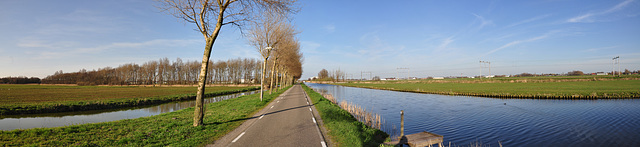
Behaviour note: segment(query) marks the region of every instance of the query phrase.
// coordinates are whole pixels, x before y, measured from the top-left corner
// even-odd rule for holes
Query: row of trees
[[[318,79],[315,80],[332,81],[336,82],[339,81],[345,81],[347,73],[341,70],[340,69],[329,72],[328,70],[324,69],[322,69],[318,74]]]
[[[41,79],[40,79],[36,77],[30,77],[32,78],[24,77],[3,77],[5,78],[0,78],[0,84],[37,84],[41,83]]]
[[[88,71],[84,69],[77,72],[65,73],[62,71],[57,71],[52,75],[48,76],[42,80],[42,83],[49,84],[67,84],[90,85],[184,85],[197,84],[200,66],[200,61],[184,61],[178,57],[175,61],[171,61],[167,58],[163,58],[155,61],[149,61],[142,64],[137,64],[133,63],[121,65],[115,68],[109,67],[101,68],[97,70]],[[255,83],[261,82],[255,78],[260,76],[260,67],[261,61],[254,59],[243,58],[215,62],[211,61],[208,63],[210,67],[207,71],[207,83],[212,84],[228,84]]]
[[[214,44],[221,30],[223,25],[232,25],[242,29],[246,23],[252,23],[256,24],[254,28],[260,27],[261,19],[268,15],[280,16],[287,19],[290,14],[297,12],[296,4],[296,0],[159,0],[159,8],[168,14],[172,15],[186,23],[190,23],[194,24],[199,32],[203,35],[205,42],[205,47],[199,74],[198,79],[198,90],[196,98],[196,103],[194,113],[194,121],[193,126],[199,126],[203,124],[204,110],[204,94],[207,75],[208,64]],[[267,56],[263,62],[266,62],[272,48],[276,48],[275,43],[269,42],[268,46],[261,46],[257,49],[261,52],[269,46]],[[266,64],[267,63],[263,63],[262,77],[264,78]],[[272,36],[273,33],[268,33],[267,36]],[[276,42],[282,41],[279,38]],[[262,99],[262,90],[261,91],[261,101]]]

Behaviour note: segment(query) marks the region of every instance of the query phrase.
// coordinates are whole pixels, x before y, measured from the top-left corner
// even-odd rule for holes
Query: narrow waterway
[[[410,134],[427,131],[443,135],[445,145],[467,146],[471,143],[477,143],[487,146],[498,146],[498,141],[504,146],[532,147],[551,146],[640,146],[640,99],[598,100],[548,100],[526,99],[504,99],[424,94],[348,87],[323,84],[306,83],[309,87],[327,92],[335,97],[340,101],[344,100],[366,108],[370,111],[381,115],[386,122],[386,127],[396,126],[398,131],[400,126],[400,110],[405,110],[405,134]],[[389,134],[393,134],[392,129],[384,129]]]
[[[0,130],[28,129],[31,128],[44,128],[64,126],[89,123],[105,122],[126,119],[130,119],[161,114],[164,113],[171,112],[195,106],[195,100],[188,101],[174,102],[156,105],[114,110],[106,110],[84,111],[76,112],[54,113],[27,115],[4,115],[0,117]],[[208,98],[205,99],[205,104],[240,97],[238,96],[254,94],[260,91],[252,91],[248,92],[245,92],[220,96]]]

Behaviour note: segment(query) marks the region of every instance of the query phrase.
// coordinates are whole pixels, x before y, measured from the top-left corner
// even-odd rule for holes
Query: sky
[[[482,74],[503,75],[513,75],[523,73],[564,73],[578,69],[587,73],[612,71],[612,57],[620,56],[620,69],[640,70],[640,0],[585,0],[491,1],[447,1],[425,0],[392,1],[358,0],[325,0],[317,1],[303,0],[299,2],[301,10],[293,16],[293,22],[301,33],[297,36],[301,42],[304,59],[302,80],[314,76],[322,69],[345,71],[348,78],[360,78],[362,72],[371,72],[373,76],[388,77],[404,77],[473,76]],[[69,0],[59,1],[35,0],[2,0],[0,6],[0,77],[15,76],[39,77],[43,78],[57,71],[74,72],[84,69],[90,70],[130,63],[138,64],[166,57],[172,60],[179,58],[190,61],[201,60],[204,47],[204,39],[193,24],[185,23],[158,10],[152,0],[124,0],[102,1]],[[249,45],[238,28],[230,26],[224,26],[214,46],[211,59],[215,61],[239,58],[260,58],[257,50]],[[491,64],[483,64],[478,61],[487,61]]]

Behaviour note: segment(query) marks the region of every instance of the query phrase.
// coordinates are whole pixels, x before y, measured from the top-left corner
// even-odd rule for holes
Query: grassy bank
[[[332,145],[345,147],[358,146],[379,146],[379,144],[383,143],[388,136],[389,135],[379,130],[367,126],[363,123],[358,121],[348,112],[342,109],[325,98],[320,94],[310,89],[310,88],[303,84],[302,86],[312,100],[315,107],[318,111],[324,123],[325,128],[329,131],[327,134],[331,137]]]
[[[103,86],[63,86],[41,85],[0,85],[0,115],[25,114],[78,111],[108,109],[157,104],[174,101],[189,100],[195,99],[196,87],[127,87],[115,86],[111,87]],[[257,87],[207,87],[205,96],[209,97],[234,93],[253,90],[257,90]]]
[[[596,99],[619,98],[640,98],[640,80],[636,79],[638,77],[614,78],[601,78],[590,76],[580,76],[576,77],[552,77],[518,78],[503,78],[481,79],[456,79],[434,80],[421,80],[377,82],[359,82],[341,83],[336,85],[377,89],[435,94],[451,95],[474,96],[504,98],[529,98],[552,99]]]
[[[4,131],[0,131],[0,144],[6,146],[201,146],[212,142],[220,138],[240,125],[247,119],[267,105],[271,101],[289,88],[285,88],[270,95],[265,94],[264,101],[260,102],[259,94],[247,95],[206,105],[206,111],[204,121],[206,125],[197,127],[192,127],[194,107],[154,116],[108,122],[103,123],[87,124],[53,128],[41,128],[22,130]]]

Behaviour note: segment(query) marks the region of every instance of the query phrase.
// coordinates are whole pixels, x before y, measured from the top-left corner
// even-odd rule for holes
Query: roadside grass
[[[348,112],[340,108],[339,106],[332,103],[320,94],[314,91],[305,85],[301,84],[306,92],[312,100],[315,107],[318,111],[328,132],[327,134],[331,137],[332,145],[340,147],[365,146],[380,146],[389,135],[382,131],[377,129],[366,126],[364,123],[358,121]]]
[[[196,87],[133,87],[111,86],[63,86],[41,85],[0,85],[0,115],[25,114],[78,111],[108,109],[148,105],[156,104],[174,101],[189,100],[195,99]],[[246,91],[256,90],[258,87],[206,87],[206,97],[216,96]]]
[[[354,82],[350,83],[340,83],[336,85],[367,88],[399,91],[451,95],[476,96],[504,98],[531,98],[554,99],[585,99],[608,98],[640,98],[640,80],[592,80],[590,81],[545,82],[451,82],[397,82],[371,82],[367,83],[363,82],[358,83]],[[524,79],[513,79],[522,81]]]
[[[0,131],[0,143],[4,146],[201,146],[209,144],[222,137],[239,126],[246,120],[250,118],[275,98],[290,87],[275,91],[270,95],[265,93],[264,100],[260,102],[259,94],[247,95],[232,99],[222,101],[205,105],[206,111],[204,121],[206,125],[197,127],[192,127],[194,107],[154,116],[100,123],[96,123],[52,128],[39,128],[23,130],[4,131]]]

